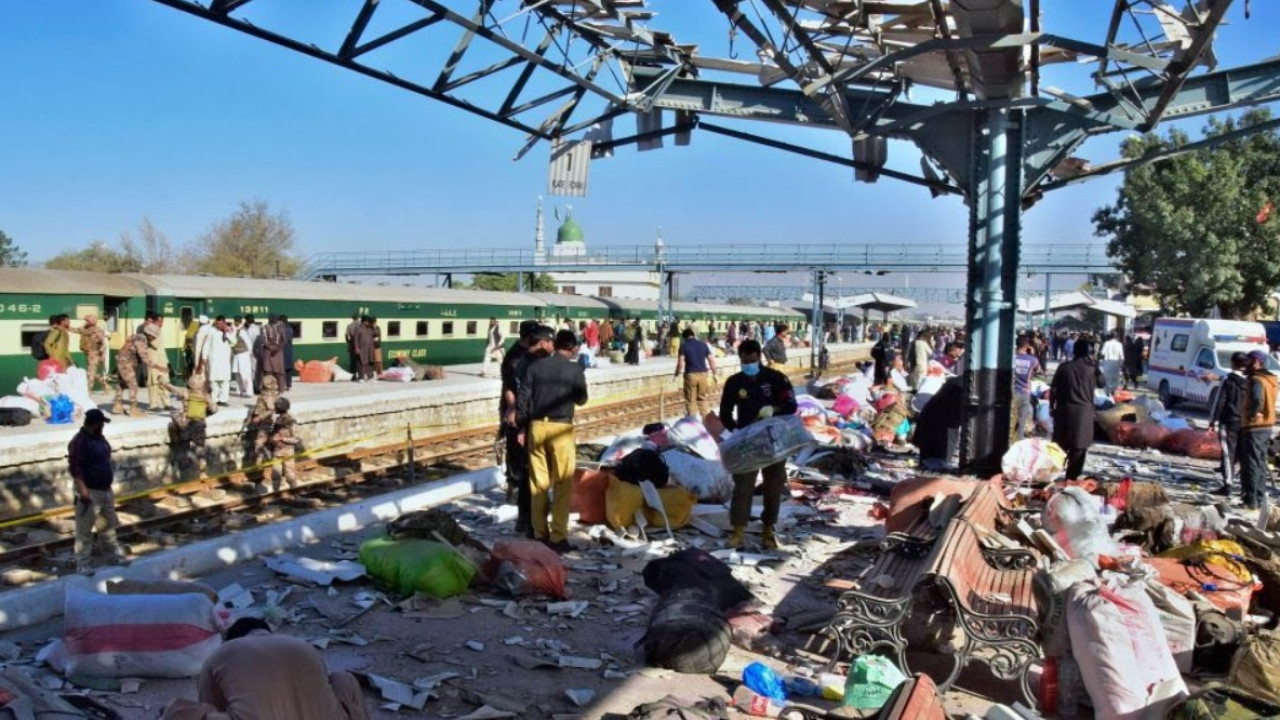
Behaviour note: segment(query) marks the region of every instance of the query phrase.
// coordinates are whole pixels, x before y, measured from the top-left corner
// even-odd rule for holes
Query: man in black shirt
[[[756,340],[747,340],[740,344],[738,352],[742,370],[726,381],[721,397],[720,418],[727,430],[738,430],[769,416],[795,414],[797,407],[794,390],[788,377],[776,369],[760,366],[761,346]],[[759,471],[763,478],[762,547],[774,550],[778,545],[773,529],[778,516],[781,498],[786,482],[785,461],[780,461]],[[742,548],[746,526],[750,519],[752,500],[757,478],[757,472],[734,474],[734,490],[730,508],[730,519],[734,529],[727,546],[734,548]]]
[[[562,329],[555,335],[553,355],[528,364],[519,388],[517,403],[517,421],[523,430],[521,437],[529,452],[531,499],[531,518],[534,536],[558,552],[573,550],[567,539],[569,512],[573,478],[576,466],[576,447],[573,424],[575,407],[585,404],[588,398],[587,385],[582,367],[573,360],[579,343],[574,332]],[[554,492],[554,497],[549,503],[548,492]],[[548,525],[548,509],[552,517]]]
[[[1242,413],[1247,384],[1245,373],[1249,362],[1248,356],[1242,352],[1234,352],[1231,357],[1232,371],[1222,381],[1214,397],[1214,402],[1211,408],[1208,430],[1217,431],[1222,454],[1221,469],[1224,485],[1213,493],[1218,495],[1229,496],[1232,483],[1236,476],[1236,467],[1239,462],[1238,452],[1242,423]]]
[[[519,323],[519,340],[504,355],[500,368],[502,387],[500,402],[500,421],[505,447],[505,456],[508,502],[515,496],[518,512],[515,533],[526,536],[531,533],[529,515],[528,452],[518,441],[519,429],[516,423],[515,410],[520,377],[520,363],[533,342],[533,334],[539,324],[532,319]]]
[[[77,573],[87,573],[91,571],[90,557],[93,550],[95,527],[101,527],[97,540],[109,550],[113,563],[123,563],[123,552],[115,534],[119,523],[115,508],[115,500],[112,487],[114,477],[111,445],[103,435],[105,424],[111,422],[100,409],[94,408],[86,412],[81,430],[74,436],[68,446],[70,473],[74,481],[75,505],[75,538],[74,549]]]

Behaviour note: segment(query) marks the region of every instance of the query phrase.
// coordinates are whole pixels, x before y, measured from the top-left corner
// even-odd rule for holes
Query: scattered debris
[[[336,562],[316,560],[311,558],[295,556],[289,553],[281,553],[274,556],[269,556],[264,559],[264,564],[275,572],[290,578],[322,586],[330,586],[334,581],[351,582],[367,575],[365,567],[357,562],[345,561]]]

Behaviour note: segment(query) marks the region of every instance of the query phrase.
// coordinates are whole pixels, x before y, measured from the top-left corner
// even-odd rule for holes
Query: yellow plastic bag
[[[1254,576],[1247,566],[1235,558],[1247,556],[1246,551],[1239,543],[1231,540],[1207,540],[1199,539],[1188,545],[1173,548],[1157,555],[1157,557],[1199,562],[1225,570],[1237,579],[1239,583],[1250,584],[1254,581]]]
[[[643,510],[646,521],[650,527],[664,528],[663,514],[656,509],[646,506],[641,489],[636,485],[615,478],[610,478],[606,499],[606,521],[612,528],[621,530],[633,525],[636,511]],[[671,485],[657,490],[662,502],[672,529],[678,529],[687,525],[693,514],[696,497],[682,487]]]

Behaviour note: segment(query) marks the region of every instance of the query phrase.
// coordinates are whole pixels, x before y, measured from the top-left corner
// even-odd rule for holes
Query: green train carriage
[[[600,299],[592,296],[575,295],[554,293],[531,293],[530,295],[545,304],[541,321],[557,328],[567,319],[573,323],[575,330],[580,330],[591,320],[605,323],[610,317],[610,307]]]
[[[385,362],[402,355],[423,363],[449,365],[481,362],[491,316],[500,321],[506,345],[515,341],[521,320],[537,318],[545,303],[523,294],[468,290],[190,276],[134,276],[150,287],[149,308],[165,317],[165,346],[181,348],[190,319],[200,315],[233,317],[252,314],[260,323],[283,313],[294,331],[294,360],[327,360],[336,356],[345,368],[347,357],[345,329],[354,313],[376,317],[382,332],[382,348]]]
[[[50,316],[66,313],[71,317],[73,327],[79,327],[87,314],[97,315],[108,333],[110,349],[119,349],[136,324],[141,322],[145,313],[146,288],[136,280],[125,276],[88,272],[16,268],[0,268],[0,395],[13,393],[24,377],[35,377],[37,363],[30,352],[33,339],[48,329]],[[73,359],[81,367],[86,359],[79,351],[78,336],[73,335],[70,344]]]

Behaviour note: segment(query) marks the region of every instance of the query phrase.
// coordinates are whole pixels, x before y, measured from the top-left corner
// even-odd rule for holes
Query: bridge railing
[[[866,244],[783,243],[726,245],[690,245],[657,249],[653,246],[604,246],[579,255],[540,255],[529,249],[440,249],[397,251],[367,251],[320,253],[309,258],[300,277],[313,278],[328,275],[382,275],[530,271],[572,271],[578,269],[664,269],[683,272],[710,270],[759,272],[828,269],[855,269],[901,271],[961,271],[968,267],[967,249],[961,244],[925,244],[885,243]],[[1115,271],[1102,245],[1065,243],[1028,245],[1023,247],[1019,265],[1026,272],[1061,272],[1102,273]]]

